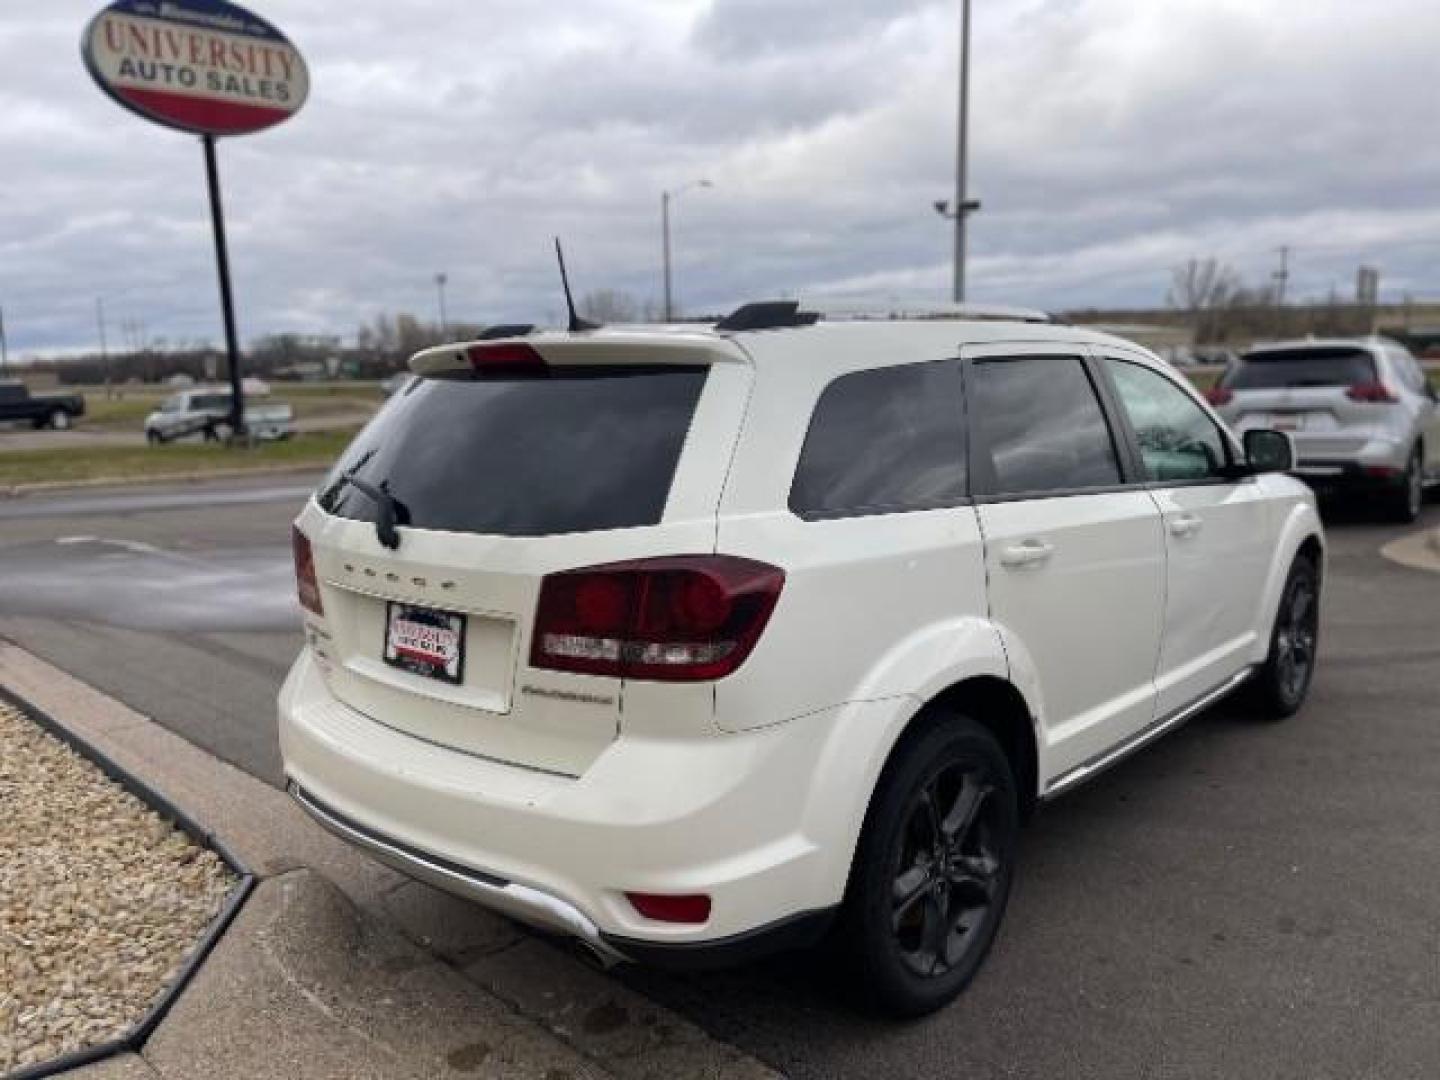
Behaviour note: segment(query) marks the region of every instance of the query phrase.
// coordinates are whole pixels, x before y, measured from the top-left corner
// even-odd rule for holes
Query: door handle
[[[1013,569],[1021,569],[1040,566],[1049,561],[1054,552],[1053,546],[1042,540],[1030,539],[1003,549],[1000,555],[1000,561],[1003,566]]]
[[[1177,538],[1188,538],[1200,532],[1203,527],[1203,520],[1197,516],[1189,514],[1182,514],[1171,517],[1168,524],[1170,533]]]

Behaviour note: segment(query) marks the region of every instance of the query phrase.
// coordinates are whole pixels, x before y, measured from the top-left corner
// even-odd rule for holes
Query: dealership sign
[[[202,135],[231,136],[257,132],[286,120],[303,106],[309,90],[308,72],[301,54],[280,31],[264,19],[226,0],[117,0],[95,15],[84,32],[82,50],[87,68],[102,89],[121,105],[159,124]]]

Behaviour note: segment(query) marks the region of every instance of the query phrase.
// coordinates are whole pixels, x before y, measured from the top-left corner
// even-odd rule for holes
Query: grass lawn
[[[0,488],[29,483],[109,479],[122,480],[194,472],[244,470],[277,466],[328,467],[354,435],[353,430],[298,435],[287,441],[262,444],[253,448],[228,448],[219,444],[177,443],[157,447],[113,448],[105,447],[32,450],[22,450],[0,454]]]

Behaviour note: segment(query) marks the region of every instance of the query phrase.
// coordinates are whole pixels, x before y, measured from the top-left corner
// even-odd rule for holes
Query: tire
[[[1319,575],[1315,562],[1308,555],[1297,556],[1288,574],[1272,631],[1267,659],[1253,679],[1251,698],[1260,717],[1271,720],[1283,720],[1297,713],[1305,701],[1314,675],[1319,641]]]
[[[854,860],[843,911],[832,940],[868,1007],[895,1017],[918,1017],[939,1009],[961,994],[980,968],[1003,919],[1013,876],[1019,825],[1018,800],[1013,770],[996,738],[971,719],[955,714],[936,714],[933,723],[902,744],[887,767],[873,797]]]
[[[1401,524],[1410,524],[1419,519],[1425,500],[1424,469],[1423,449],[1417,444],[1410,457],[1400,487],[1389,492],[1388,516],[1394,521]]]
[[[65,409],[56,409],[48,416],[48,426],[53,430],[61,431],[70,429],[72,425],[72,420],[70,415]]]
[[[154,429],[147,429],[145,435],[147,443],[151,446],[158,446],[162,444],[164,440],[160,433]]]

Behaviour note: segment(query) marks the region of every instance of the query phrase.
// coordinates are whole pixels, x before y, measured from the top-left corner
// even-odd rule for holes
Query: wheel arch
[[[1250,661],[1262,664],[1269,650],[1270,629],[1273,625],[1290,568],[1296,558],[1303,555],[1312,558],[1322,591],[1325,578],[1327,550],[1321,521],[1313,505],[1307,502],[1297,505],[1279,531],[1279,538],[1275,546],[1275,557],[1271,565],[1256,622],[1256,640]]]

